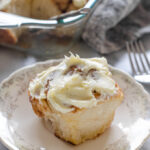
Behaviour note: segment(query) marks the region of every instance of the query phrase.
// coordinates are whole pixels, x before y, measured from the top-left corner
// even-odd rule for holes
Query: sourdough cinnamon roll
[[[61,138],[65,140],[74,144],[80,144],[86,140],[94,138],[98,135],[104,132],[110,125],[113,119],[116,108],[118,107],[123,99],[123,93],[118,84],[112,79],[112,75],[109,70],[107,62],[105,58],[95,58],[83,59],[78,56],[71,55],[70,57],[66,57],[59,65],[51,67],[39,74],[30,82],[29,87],[29,98],[32,105],[34,111],[38,116],[51,121],[53,129],[56,135]]]

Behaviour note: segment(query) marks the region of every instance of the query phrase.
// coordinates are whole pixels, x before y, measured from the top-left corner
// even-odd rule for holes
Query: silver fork
[[[133,76],[138,82],[145,83],[146,85],[146,83],[150,84],[150,65],[149,60],[145,52],[145,49],[141,41],[136,41],[132,42],[129,43],[128,41],[126,44],[126,47],[127,49],[130,62],[132,70]]]

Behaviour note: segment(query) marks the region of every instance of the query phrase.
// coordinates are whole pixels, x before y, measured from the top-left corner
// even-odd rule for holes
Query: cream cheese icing
[[[33,98],[42,99],[47,99],[48,103],[52,106],[53,109],[62,113],[66,113],[72,111],[76,108],[89,108],[95,106],[98,102],[116,94],[117,90],[116,84],[114,80],[112,78],[111,72],[110,72],[108,67],[107,60],[104,58],[90,58],[86,59],[84,58],[80,58],[77,54],[75,57],[72,53],[70,57],[65,57],[65,59],[58,65],[50,68],[37,75],[35,79],[34,80],[30,82],[29,88],[30,94]],[[94,93],[98,94],[97,95],[96,97]]]

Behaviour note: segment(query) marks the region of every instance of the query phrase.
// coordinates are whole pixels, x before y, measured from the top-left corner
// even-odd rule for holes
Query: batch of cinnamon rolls
[[[70,11],[77,10],[85,6],[85,4],[89,1],[87,0],[0,0],[0,11],[6,12],[8,13],[15,14],[26,17],[40,19],[46,19],[46,20],[52,17],[62,15],[60,14],[66,13]],[[19,39],[23,32],[25,32],[23,28],[18,28],[20,29],[15,28],[17,29],[0,29],[0,45],[1,43],[6,44],[16,44],[19,40]],[[60,30],[59,29],[59,33],[55,33],[57,37],[64,36],[59,34],[64,34],[64,32]],[[66,35],[70,35],[70,33],[66,33]]]

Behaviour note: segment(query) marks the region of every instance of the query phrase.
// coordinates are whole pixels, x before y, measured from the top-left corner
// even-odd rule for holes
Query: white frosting
[[[98,58],[82,59],[78,56],[71,55],[70,57],[65,57],[65,59],[58,65],[50,68],[37,75],[37,76],[31,83],[30,81],[29,89],[31,96],[36,98],[39,99],[46,99],[53,108],[58,111],[64,113],[72,111],[76,108],[73,107],[82,108],[89,108],[95,106],[99,101],[103,100],[107,97],[112,96],[116,94],[117,88],[115,85],[115,81],[111,78],[111,72],[109,71],[107,62],[105,58]],[[100,94],[98,98],[92,93],[95,92]]]

